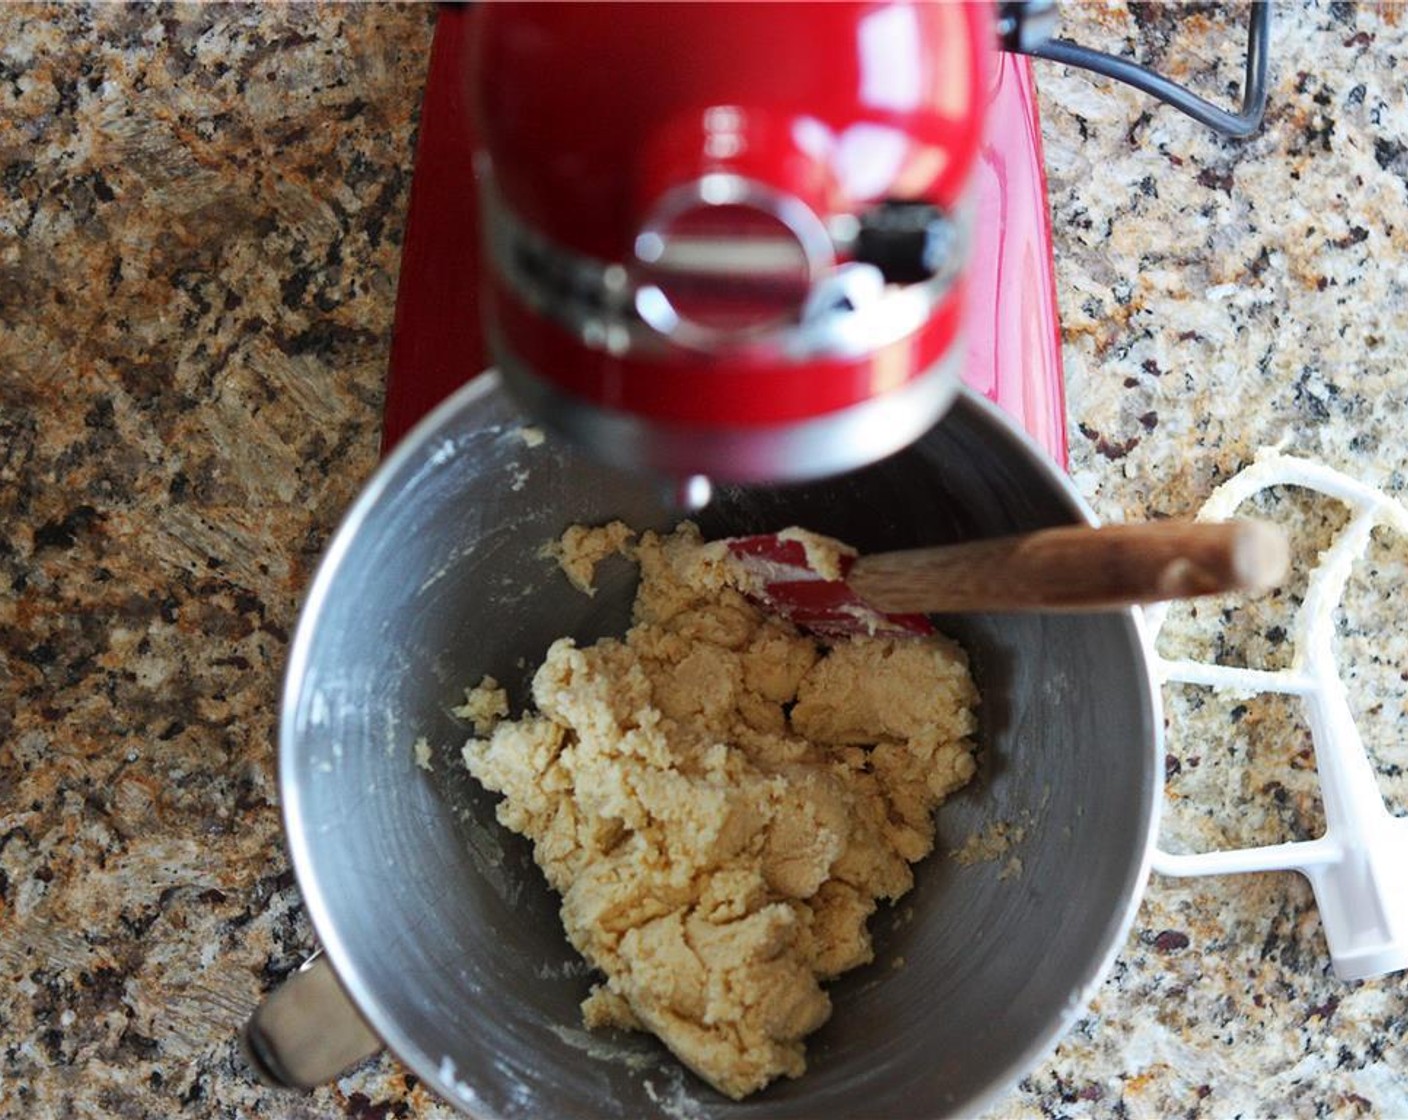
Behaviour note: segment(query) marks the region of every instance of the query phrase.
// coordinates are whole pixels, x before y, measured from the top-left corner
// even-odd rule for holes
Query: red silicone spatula
[[[1260,521],[1195,522],[1171,520],[1151,523],[1061,527],[1012,536],[867,556],[839,554],[834,579],[818,572],[803,542],[793,536],[765,535],[730,539],[728,545],[755,600],[798,625],[820,636],[932,634],[927,614],[978,611],[1085,611],[1229,592],[1257,593],[1281,581],[1289,564],[1289,544],[1279,527]]]

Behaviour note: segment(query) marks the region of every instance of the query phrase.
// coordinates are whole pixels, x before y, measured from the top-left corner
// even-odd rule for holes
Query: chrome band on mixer
[[[860,447],[870,462],[892,454],[920,437],[950,406],[961,390],[962,351],[953,351],[923,375],[898,388],[842,410],[798,423],[753,428],[741,427],[723,433],[703,425],[663,424],[593,404],[563,392],[516,359],[502,338],[491,331],[491,340],[506,386],[525,408],[568,436],[595,448],[604,460],[627,467],[643,464],[667,475],[704,474],[719,482],[747,482],[762,476],[790,482],[819,478],[853,468]]]
[[[486,250],[506,286],[532,310],[571,332],[584,346],[614,355],[660,356],[676,346],[690,351],[799,362],[829,358],[856,358],[900,340],[920,329],[953,294],[970,246],[973,207],[965,201],[944,225],[948,235],[939,268],[931,278],[912,284],[888,284],[872,265],[834,260],[834,243],[846,225],[831,230],[801,204],[780,197],[773,211],[797,236],[806,253],[811,284],[795,319],[750,329],[726,330],[701,326],[679,315],[659,286],[641,278],[639,254],[661,256],[661,235],[648,226],[636,240],[637,260],[628,264],[605,261],[567,248],[521,221],[499,193],[489,161],[481,160],[478,174]],[[699,181],[689,196],[707,205],[755,204],[777,192],[737,176],[709,175]],[[663,202],[666,211],[681,206],[681,195]]]

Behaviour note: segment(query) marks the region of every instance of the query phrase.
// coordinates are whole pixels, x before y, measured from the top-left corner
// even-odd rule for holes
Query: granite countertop
[[[435,13],[431,7],[8,7],[0,11],[0,753],[0,1114],[89,1117],[450,1117],[450,1111],[386,1056],[305,1097],[261,1089],[242,1062],[234,1034],[257,1000],[305,958],[314,941],[282,846],[272,740],[279,679],[301,593],[331,528],[373,466],[417,116]],[[1213,488],[1275,441],[1402,496],[1408,460],[1408,76],[1408,19],[1401,7],[1278,4],[1267,127],[1252,140],[1232,144],[1130,90],[1039,63],[1064,334],[1073,479],[1104,518],[1192,514]],[[1408,1115],[1408,990],[1401,976],[1350,984],[1333,979],[1312,894],[1294,874],[1152,881],[1130,937],[1090,1010],[1054,1053],[991,1110],[999,1116]],[[1192,848],[1314,836],[1323,816],[1304,717],[1275,697],[1224,700],[1170,687],[1168,843]],[[1408,695],[1408,640],[1389,595],[1405,574],[1403,542],[1382,536],[1352,584],[1338,634],[1352,704],[1394,810],[1408,808],[1400,725]],[[1066,6],[1067,36],[1154,62],[1219,99],[1236,92],[1245,8]],[[1291,594],[1240,612],[1182,611],[1166,639],[1177,653],[1214,638],[1218,660],[1284,665]],[[1259,504],[1294,527],[1303,564],[1344,520],[1332,503],[1285,490]]]

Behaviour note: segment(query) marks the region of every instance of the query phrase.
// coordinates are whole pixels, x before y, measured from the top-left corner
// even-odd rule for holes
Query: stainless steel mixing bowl
[[[449,711],[486,671],[507,684],[516,711],[527,699],[530,674],[553,639],[569,634],[584,642],[626,629],[634,580],[627,563],[607,561],[594,599],[574,590],[539,549],[569,524],[621,518],[638,528],[668,528],[674,518],[656,487],[585,460],[555,438],[531,447],[518,412],[491,373],[467,386],[424,422],[381,467],[335,537],[310,591],[292,650],[281,717],[281,788],[296,875],[329,960],[371,1029],[424,1081],[471,1113],[485,1117],[612,1116],[860,1118],[970,1115],[1031,1068],[1079,1014],[1125,938],[1145,882],[1161,781],[1160,719],[1135,612],[1055,616],[962,616],[941,621],[970,651],[981,694],[981,778],[939,811],[941,850],[998,821],[1023,826],[1026,835],[1007,858],[964,866],[940,853],[919,865],[914,892],[873,919],[878,960],[832,984],[834,1017],[808,1041],[809,1072],[737,1104],[691,1076],[651,1037],[583,1032],[578,1007],[593,978],[563,937],[556,905],[524,841],[496,825],[493,802],[458,762],[469,729]],[[753,533],[799,523],[871,550],[896,549],[1088,519],[1069,482],[986,401],[966,395],[940,424],[910,449],[852,476],[765,493],[726,489],[696,518],[708,535]],[[431,771],[417,765],[412,744],[423,735],[432,746]]]

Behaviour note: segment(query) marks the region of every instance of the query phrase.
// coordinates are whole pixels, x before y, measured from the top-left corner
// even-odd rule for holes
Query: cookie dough
[[[561,915],[570,941],[605,977],[583,1004],[585,1025],[650,1029],[689,1067],[730,1097],[741,1098],[781,1076],[804,1071],[804,1037],[825,1022],[832,1008],[822,983],[873,958],[867,922],[880,900],[897,900],[913,885],[911,866],[934,847],[933,809],[975,774],[971,735],[977,696],[962,649],[948,639],[851,639],[825,648],[787,623],[765,615],[736,589],[726,551],[686,523],[670,535],[646,534],[632,547],[630,530],[618,523],[597,529],[574,528],[557,546],[565,571],[588,586],[594,563],[615,549],[628,552],[642,570],[632,626],[625,638],[579,648],[567,637],[554,642],[532,682],[534,709],[480,733],[464,747],[464,761],[477,780],[500,794],[498,820],[533,841],[537,862],[562,898]],[[476,715],[506,706],[495,682],[487,681],[467,702]]]
[[[451,709],[453,715],[472,724],[476,735],[483,736],[490,734],[499,721],[510,713],[506,693],[495,678],[486,675],[476,687],[466,690],[464,703]]]
[[[593,580],[596,565],[609,555],[623,550],[636,534],[622,522],[616,521],[600,527],[572,526],[565,532],[560,540],[551,542],[542,550],[543,555],[557,560],[562,570],[574,587],[588,595],[595,595],[596,591]]]

